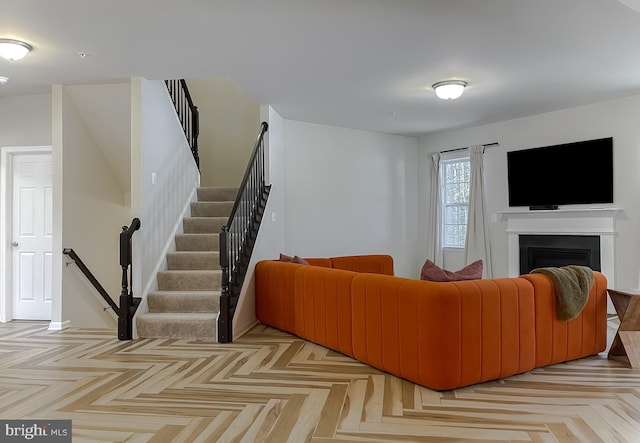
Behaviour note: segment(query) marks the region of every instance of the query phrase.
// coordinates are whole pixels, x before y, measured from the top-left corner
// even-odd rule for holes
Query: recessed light
[[[0,56],[10,61],[13,61],[21,59],[29,53],[33,48],[32,46],[27,43],[17,40],[0,38]]]
[[[6,84],[9,80],[9,78],[4,76],[0,76],[0,85],[2,85]]]

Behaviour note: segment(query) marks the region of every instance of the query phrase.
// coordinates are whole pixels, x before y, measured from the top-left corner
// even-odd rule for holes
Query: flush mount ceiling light
[[[32,46],[27,43],[18,40],[8,39],[0,39],[0,56],[8,60],[13,61],[18,60],[22,58],[26,55],[33,49]]]
[[[437,96],[442,99],[450,100],[459,98],[463,93],[467,85],[467,82],[459,80],[447,80],[438,82],[432,85],[432,87],[435,91]]]

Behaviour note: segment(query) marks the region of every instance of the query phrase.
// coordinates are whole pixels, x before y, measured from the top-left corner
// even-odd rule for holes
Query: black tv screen
[[[613,137],[507,152],[509,206],[553,206],[560,205],[613,203]]]

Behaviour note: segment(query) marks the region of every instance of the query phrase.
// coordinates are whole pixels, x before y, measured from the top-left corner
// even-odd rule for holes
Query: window
[[[442,243],[443,247],[447,247],[464,248],[465,244],[469,205],[470,175],[470,159],[467,157],[448,160],[441,161],[441,170],[443,197],[443,227],[442,232],[443,238]]]

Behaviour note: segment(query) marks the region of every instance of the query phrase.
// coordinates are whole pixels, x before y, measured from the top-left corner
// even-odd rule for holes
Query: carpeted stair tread
[[[215,270],[220,269],[219,258],[219,252],[199,251],[178,251],[176,252],[171,252],[166,255],[168,270]]]
[[[231,201],[208,201],[204,202],[191,202],[191,217],[215,217],[228,216],[230,213],[234,203]]]
[[[175,250],[166,254],[167,270],[158,272],[156,276],[158,290],[149,293],[146,300],[149,311],[136,317],[138,336],[144,338],[164,338],[217,340],[217,320],[219,313],[221,279],[222,275],[219,264],[219,234],[226,223],[238,192],[238,188],[228,187],[202,187],[197,189],[198,202],[192,202],[190,206],[191,213],[182,220],[183,233],[175,235]]]
[[[236,198],[238,191],[238,187],[202,187],[197,190],[198,201],[229,201],[234,202]]]
[[[149,309],[149,312],[156,313],[168,312],[177,313],[198,312],[219,313],[219,303],[220,291],[156,291],[148,294],[147,300]]]
[[[183,232],[186,234],[196,234],[200,233],[219,234],[222,228],[228,221],[228,216],[220,216],[218,217],[187,217],[183,219]]]
[[[179,251],[216,251],[219,247],[219,234],[179,234],[175,236],[176,250]]]
[[[168,271],[161,271],[157,273],[157,281],[158,289],[162,291],[178,291],[182,290],[191,291],[207,290],[211,291],[219,290],[221,286],[221,271],[217,270],[170,270]]]
[[[210,313],[146,313],[137,317],[138,336],[148,338],[174,338],[198,340],[217,340],[217,318],[218,314]]]

